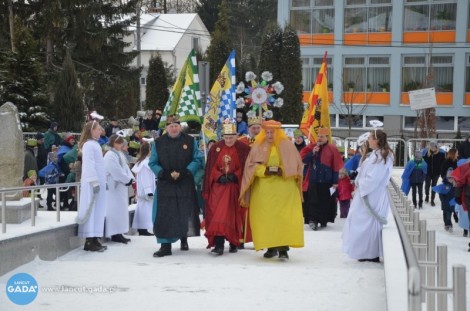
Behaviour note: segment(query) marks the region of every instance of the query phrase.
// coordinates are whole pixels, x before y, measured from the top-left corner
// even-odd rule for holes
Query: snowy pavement
[[[38,283],[40,291],[36,299],[29,305],[35,310],[120,310],[128,309],[151,310],[187,310],[191,309],[232,310],[386,310],[383,264],[361,263],[347,258],[341,251],[341,231],[344,220],[339,220],[334,224],[329,225],[325,230],[314,232],[305,226],[305,248],[291,250],[289,261],[283,262],[276,258],[264,260],[262,252],[256,252],[252,249],[241,250],[234,254],[226,252],[220,257],[213,257],[206,248],[206,241],[204,237],[189,238],[190,251],[180,252],[178,243],[174,244],[172,257],[153,258],[152,254],[157,248],[154,237],[132,236],[132,242],[126,245],[109,242],[107,251],[103,253],[90,253],[77,248],[55,261],[42,261],[38,259],[14,270],[0,278],[0,288],[5,288],[6,283],[11,276],[19,272],[31,274]],[[0,293],[0,310],[18,310],[25,309],[10,302],[3,289]]]
[[[336,223],[328,225],[326,229],[315,232],[305,225],[305,248],[291,249],[289,262],[281,262],[277,258],[263,259],[263,252],[256,252],[249,248],[234,254],[226,252],[220,257],[212,257],[206,247],[206,239],[202,237],[189,238],[189,252],[180,252],[178,243],[173,244],[173,256],[153,259],[152,254],[158,248],[153,237],[130,236],[133,241],[126,245],[109,242],[107,251],[100,253],[85,252],[80,248],[72,251],[55,261],[44,261],[37,259],[0,277],[0,288],[4,289],[9,278],[17,273],[29,273],[35,278],[39,286],[39,294],[31,304],[25,307],[15,305],[8,300],[5,290],[0,290],[0,310],[147,310],[197,310],[201,309],[218,310],[359,310],[364,311],[386,310],[386,293],[383,263],[360,263],[347,257],[341,250],[341,232],[345,220],[337,218]],[[428,230],[436,230],[437,244],[448,244],[449,283],[453,264],[467,264],[470,255],[467,251],[469,239],[462,237],[462,230],[455,224],[453,233],[444,231],[440,203],[436,198],[436,208],[426,203],[420,213],[421,219],[426,219]],[[38,227],[42,219],[49,218],[52,223],[56,220],[51,217],[46,217],[39,211]],[[10,228],[10,234],[17,235],[22,230]],[[400,176],[401,170],[393,173],[395,178]],[[467,285],[467,297],[470,293],[470,286]],[[64,220],[71,220],[71,216],[64,216]],[[467,268],[467,284],[470,276]]]

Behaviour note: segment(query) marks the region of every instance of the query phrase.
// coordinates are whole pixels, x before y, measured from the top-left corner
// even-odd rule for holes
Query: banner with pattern
[[[217,128],[227,118],[234,122],[235,122],[236,110],[236,95],[235,91],[236,87],[235,64],[235,49],[230,54],[227,60],[212,87],[210,93],[206,107],[206,111],[203,120],[202,132],[204,136],[205,141],[213,140],[217,141],[219,140]]]
[[[201,118],[202,114],[200,93],[197,60],[195,51],[192,49],[181,70],[177,80],[176,80],[164,109],[161,119],[159,127],[163,129],[166,125],[167,116],[169,115],[178,114],[180,122],[191,121],[195,121],[201,124]]]

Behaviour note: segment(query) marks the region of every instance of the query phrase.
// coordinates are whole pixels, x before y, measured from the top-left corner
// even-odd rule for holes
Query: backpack
[[[58,168],[56,164],[52,162],[42,169],[40,171],[38,175],[44,178],[45,182],[45,184],[57,184],[59,180],[59,177],[60,173]]]

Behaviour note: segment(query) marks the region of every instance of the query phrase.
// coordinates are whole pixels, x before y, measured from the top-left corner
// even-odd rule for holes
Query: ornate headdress
[[[222,134],[225,135],[237,135],[237,133],[236,124],[232,122],[228,119],[225,119],[224,123],[222,125]]]
[[[374,133],[375,139],[377,139],[376,130],[382,128],[384,123],[379,120],[371,120],[369,121],[370,125],[374,128]]]
[[[250,127],[252,125],[261,125],[262,123],[262,119],[259,117],[255,117],[257,116],[249,118],[248,119],[248,127]]]
[[[282,124],[280,124],[282,123],[277,121],[271,120],[267,121],[262,122],[262,125],[263,129],[280,129]]]

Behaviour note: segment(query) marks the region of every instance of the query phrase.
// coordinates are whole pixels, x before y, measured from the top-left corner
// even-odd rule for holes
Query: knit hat
[[[296,129],[295,131],[294,129],[293,135],[294,133],[294,138],[300,137],[304,135],[303,134],[301,130],[300,129]]]
[[[27,143],[26,143],[28,147],[36,147],[37,145],[37,140],[33,138],[29,138],[28,140],[27,138]]]
[[[30,170],[27,172],[27,176],[30,178],[33,176],[37,176],[37,174],[35,170]]]
[[[56,122],[51,122],[50,127],[50,129],[52,129],[56,127],[58,127],[58,123]]]
[[[35,139],[38,140],[42,139],[44,138],[44,134],[40,132],[37,132],[35,135]]]
[[[429,144],[430,148],[434,148],[433,147],[437,148],[438,146],[437,141],[433,141],[435,140],[429,142]]]
[[[70,133],[65,133],[64,136],[64,141],[71,143],[69,142],[72,140],[76,138]]]

